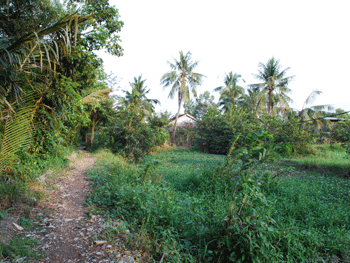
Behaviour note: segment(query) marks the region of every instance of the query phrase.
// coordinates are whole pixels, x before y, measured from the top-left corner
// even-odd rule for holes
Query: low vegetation
[[[202,153],[187,149],[172,149],[148,156],[143,164],[136,165],[127,163],[121,158],[104,151],[96,154],[101,157],[100,166],[90,170],[89,177],[93,182],[93,193],[88,201],[103,208],[109,215],[123,219],[126,225],[145,239],[136,243],[151,253],[154,260],[158,261],[162,259],[167,262],[226,262],[231,261],[262,262],[329,261],[333,259],[348,260],[350,244],[349,233],[350,213],[347,208],[350,199],[349,190],[350,184],[348,180],[342,177],[342,167],[326,174],[305,167],[301,169],[292,167],[290,163],[302,162],[304,158],[294,159],[281,159],[274,162],[266,161],[270,149],[260,150],[260,160],[253,157],[258,153],[246,149],[244,153],[233,152],[227,157]],[[326,151],[330,155],[339,153],[338,160],[342,160],[346,150],[318,146],[319,152]],[[321,153],[315,158],[319,163],[328,159]],[[256,135],[255,140],[266,140],[266,136]]]

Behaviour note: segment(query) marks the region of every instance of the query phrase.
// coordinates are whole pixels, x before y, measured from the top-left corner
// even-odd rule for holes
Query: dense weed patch
[[[46,170],[51,169],[53,175],[57,172],[61,171],[70,162],[64,156],[71,155],[73,148],[62,148],[51,154],[29,154],[28,152],[24,151],[18,153],[16,158],[13,163],[4,173],[0,173],[0,211],[20,201],[34,197],[38,198],[42,195],[40,193],[32,192],[30,189],[30,185],[36,182],[39,176],[43,174]]]
[[[90,170],[89,177],[92,182],[93,192],[88,202],[104,207],[109,215],[120,218],[140,237],[148,237],[144,245],[156,261],[174,262],[292,262],[326,260],[333,258],[347,260],[350,244],[349,233],[350,214],[348,210],[350,183],[345,179],[333,176],[325,176],[314,172],[298,173],[285,168],[285,164],[261,165],[270,149],[264,147],[260,152],[260,162],[253,158],[257,151],[233,152],[228,157],[206,154],[184,149],[173,149],[146,157],[143,164],[136,165],[125,162],[122,158],[107,152],[100,152],[101,159],[99,167]],[[278,172],[273,172],[274,166]]]

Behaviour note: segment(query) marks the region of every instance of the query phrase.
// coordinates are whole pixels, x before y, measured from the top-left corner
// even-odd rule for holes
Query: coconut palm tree
[[[240,102],[241,106],[245,107],[247,110],[252,112],[256,114],[257,115],[261,115],[264,109],[264,105],[266,105],[266,98],[262,92],[261,91],[260,87],[249,87],[247,90],[247,94],[242,95],[242,99]]]
[[[268,60],[266,64],[260,62],[258,65],[258,74],[253,74],[255,78],[261,81],[261,83],[253,84],[249,86],[254,87],[260,87],[261,91],[265,94],[267,98],[267,102],[266,106],[268,115],[272,115],[274,108],[290,108],[288,104],[292,102],[292,99],[287,95],[292,91],[288,86],[290,82],[295,76],[286,76],[287,72],[290,68],[289,67],[281,71],[281,65],[278,63],[280,62],[273,57]]]
[[[330,111],[334,108],[330,105],[322,105],[308,106],[313,103],[315,103],[314,102],[317,97],[317,96],[322,94],[322,91],[317,90],[313,90],[307,98],[303,104],[301,111],[298,111],[298,115],[297,116],[301,118],[302,121],[310,121],[315,128],[319,130],[322,126],[328,128],[330,127],[330,123],[329,121],[324,119],[326,115],[326,111]]]
[[[198,64],[198,61],[192,61],[192,56],[191,52],[187,52],[184,56],[183,50],[179,52],[180,57],[179,61],[174,58],[172,63],[168,61],[166,62],[170,65],[171,70],[162,76],[160,81],[163,86],[163,89],[170,86],[169,98],[173,99],[177,93],[178,99],[178,109],[175,120],[174,128],[172,136],[173,143],[175,141],[175,137],[178,117],[180,112],[181,106],[183,102],[190,103],[190,92],[196,97],[197,95],[196,90],[197,86],[201,85],[204,77],[206,76],[202,75],[203,74],[192,72]]]
[[[242,76],[236,73],[233,74],[232,71],[225,75],[224,80],[224,86],[217,87],[214,91],[219,91],[220,93],[220,97],[218,105],[222,107],[225,111],[226,112],[229,108],[233,106],[235,107],[244,94],[244,88],[237,84],[239,81],[241,77]],[[243,79],[241,80],[245,82]]]
[[[155,99],[150,99],[146,97],[150,90],[145,85],[145,79],[142,79],[142,75],[138,77],[134,77],[134,81],[129,83],[132,89],[131,92],[123,90],[125,97],[119,99],[120,106],[130,114],[142,115],[142,117],[149,115],[154,111],[154,104],[160,104],[159,100]]]

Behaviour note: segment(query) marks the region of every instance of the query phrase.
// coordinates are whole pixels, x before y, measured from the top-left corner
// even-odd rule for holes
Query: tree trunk
[[[270,117],[271,113],[271,102],[272,90],[269,89],[268,94],[268,114]]]
[[[175,138],[177,123],[178,118],[181,106],[182,101],[182,97],[180,93],[180,90],[179,93],[179,99],[180,97],[178,111],[175,119],[174,128],[172,135],[172,144],[176,143],[175,142]]]
[[[98,119],[97,121],[97,114],[95,111],[93,114],[92,123],[91,138],[91,146],[92,146],[94,142],[94,138],[95,128],[99,121]]]

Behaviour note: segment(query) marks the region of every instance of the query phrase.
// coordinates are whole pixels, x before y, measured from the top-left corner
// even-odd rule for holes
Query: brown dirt
[[[40,251],[44,251],[45,255],[43,259],[25,259],[25,262],[123,262],[127,263],[134,262],[141,262],[136,258],[140,258],[140,252],[128,251],[123,243],[123,239],[124,233],[117,233],[114,237],[114,241],[110,239],[98,246],[95,241],[106,241],[100,239],[107,236],[102,232],[110,227],[121,225],[119,222],[108,220],[103,215],[93,215],[89,212],[92,208],[85,205],[85,201],[89,192],[88,181],[85,175],[87,170],[95,165],[96,158],[89,153],[81,150],[82,155],[79,159],[77,154],[73,153],[69,158],[71,162],[68,169],[62,173],[62,175],[55,179],[50,179],[47,177],[48,173],[40,178],[44,186],[52,188],[44,190],[46,198],[40,201],[36,207],[31,211],[31,216],[34,220],[34,230],[28,231],[18,231],[10,222],[18,222],[19,216],[0,220],[7,229],[7,237],[9,238],[13,236],[15,232],[25,232],[25,236],[34,239],[38,241],[38,245],[35,250]]]

